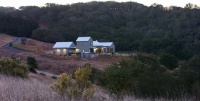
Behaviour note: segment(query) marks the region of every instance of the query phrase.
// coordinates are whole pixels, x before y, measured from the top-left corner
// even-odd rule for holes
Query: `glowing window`
[[[82,42],[83,47],[84,46],[84,42]]]

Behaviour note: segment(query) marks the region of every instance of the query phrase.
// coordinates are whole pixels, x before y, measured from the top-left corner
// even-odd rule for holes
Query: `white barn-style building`
[[[76,48],[75,44],[72,42],[56,42],[54,46],[53,47],[53,55],[68,55],[70,53],[74,53],[74,52]]]

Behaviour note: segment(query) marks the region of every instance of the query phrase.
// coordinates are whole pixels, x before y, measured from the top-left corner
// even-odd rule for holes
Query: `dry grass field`
[[[53,84],[55,80],[52,79],[47,77],[36,74],[29,73],[29,77],[28,79],[24,79],[13,77],[7,76],[0,74],[0,101],[71,101],[66,96],[62,96],[52,89],[51,90],[51,85]],[[129,95],[119,98],[118,98],[115,96],[110,95],[107,91],[100,87],[95,85],[93,85],[95,92],[93,98],[88,101],[153,101],[174,101],[171,99],[164,99],[160,98],[156,99],[146,98],[147,99],[137,98],[133,96],[127,96]],[[193,101],[193,99],[191,98],[184,98],[180,99],[175,99],[175,101]],[[72,101],[84,101],[81,96],[80,98],[72,99]]]
[[[15,38],[11,36],[5,34],[1,34],[0,32],[0,47],[2,47],[2,46],[15,40]]]
[[[51,80],[47,81],[46,79],[51,79],[39,76],[36,74],[29,74],[29,78],[28,79],[24,79],[7,76],[0,74],[0,100],[3,101],[71,101],[66,96],[62,96],[55,91],[51,89],[51,86],[54,82]],[[104,90],[96,86],[95,89],[96,91],[93,98],[89,101],[115,101],[112,96],[111,98],[108,94],[109,93],[104,92]],[[77,99],[73,99],[73,101],[85,101],[81,99],[83,98],[75,98]],[[35,78],[37,75],[37,79]]]

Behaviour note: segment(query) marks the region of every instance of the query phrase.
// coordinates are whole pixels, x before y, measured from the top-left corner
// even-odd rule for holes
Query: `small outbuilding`
[[[54,46],[53,47],[53,55],[66,55],[70,54],[75,53],[76,47],[76,45],[72,42],[56,42]]]

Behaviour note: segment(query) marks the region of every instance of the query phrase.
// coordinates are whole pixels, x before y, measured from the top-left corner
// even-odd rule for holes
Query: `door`
[[[67,50],[65,49],[63,49],[63,55],[66,55],[67,54]]]

